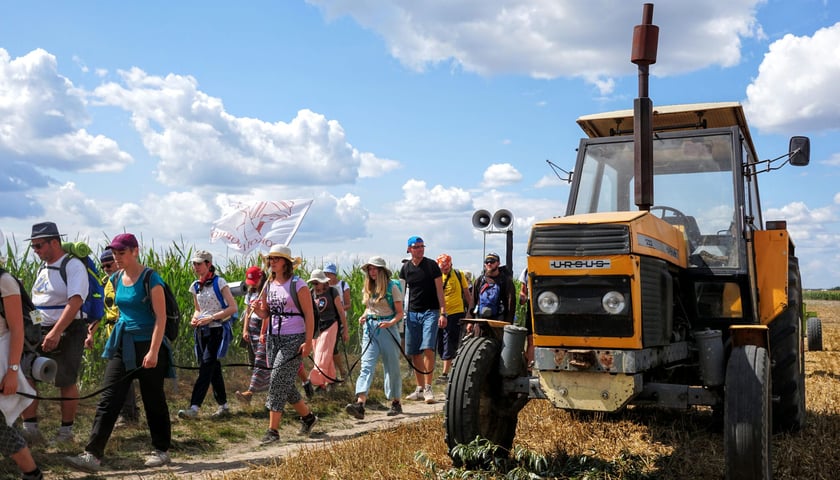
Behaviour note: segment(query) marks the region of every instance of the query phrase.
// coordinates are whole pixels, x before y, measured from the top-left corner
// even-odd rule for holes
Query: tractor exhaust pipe
[[[656,62],[659,27],[652,24],[653,18],[653,4],[647,2],[643,7],[643,17],[642,24],[634,27],[631,62],[638,65],[639,98],[634,99],[634,166],[635,180],[634,185],[635,203],[640,210],[648,211],[653,204],[653,143],[652,102],[649,96],[649,66]]]
[[[525,369],[524,353],[527,333],[527,328],[514,325],[506,325],[504,329],[500,362],[499,371],[503,378],[515,378],[520,376]]]

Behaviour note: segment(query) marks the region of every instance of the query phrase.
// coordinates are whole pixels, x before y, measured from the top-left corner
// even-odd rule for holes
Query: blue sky
[[[210,226],[234,200],[315,198],[291,247],[316,266],[329,259],[344,268],[378,254],[395,266],[405,254],[405,239],[414,234],[426,239],[428,257],[450,252],[456,267],[479,271],[484,237],[469,224],[474,210],[507,208],[514,213],[515,270],[522,268],[529,227],[536,220],[564,214],[569,188],[556,180],[545,159],[571,170],[581,132],[574,121],[580,115],[629,108],[637,92],[636,68],[629,60],[633,26],[641,22],[642,2],[611,0],[541,0],[469,1],[290,0],[238,2],[17,2],[5,6],[0,24],[0,226],[8,241],[27,239],[32,223],[51,219],[72,238],[86,238],[96,246],[125,229],[160,247],[178,239],[223,257],[240,255],[209,239]],[[804,169],[787,168],[760,176],[765,219],[788,219],[807,288],[839,286],[840,196],[836,185],[840,166],[840,7],[828,0],[655,1],[654,21],[660,28],[658,62],[650,68],[653,105],[723,101],[743,102],[761,159],[784,154],[790,135],[811,136],[812,164]],[[487,250],[504,251],[504,235],[487,235]]]

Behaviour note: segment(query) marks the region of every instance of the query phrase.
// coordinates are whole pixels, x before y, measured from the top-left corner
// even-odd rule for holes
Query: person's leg
[[[211,383],[211,379],[213,375],[215,365],[209,360],[211,358],[215,359],[215,351],[210,358],[209,350],[210,337],[208,332],[207,336],[198,335],[199,343],[198,347],[201,357],[201,361],[199,365],[198,375],[195,381],[191,395],[190,406],[200,407],[205,398]]]
[[[139,415],[139,411],[136,398],[135,381],[130,381],[123,406],[120,415],[127,421],[136,421]]]
[[[88,441],[84,450],[89,452],[99,459],[103,457],[106,445],[112,433],[114,425],[124,402],[132,378],[126,378],[127,371],[121,357],[114,357],[109,360],[104,371],[102,383],[108,387],[102,393],[97,406]]]
[[[438,334],[439,311],[435,310],[423,311],[421,327],[421,339],[419,347],[421,351],[421,363],[423,372],[422,376],[423,386],[431,385],[434,372],[436,343]]]
[[[362,349],[363,354],[359,364],[360,370],[356,383],[355,392],[357,396],[366,395],[370,388],[373,380],[373,375],[375,370],[376,362],[380,354],[380,343],[371,336],[375,334],[371,328],[376,323],[369,321],[364,324]]]
[[[399,401],[401,397],[402,381],[400,373],[400,366],[399,333],[395,325],[380,333],[380,352],[382,357],[384,376],[384,391],[386,398]]]
[[[142,369],[135,374],[139,381],[140,391],[153,446],[157,451],[166,452],[171,448],[171,422],[164,387],[164,383],[169,367],[169,353],[165,346],[161,345],[158,357],[157,367],[150,369]],[[147,353],[151,342],[136,342],[136,349],[139,359]]]
[[[220,349],[224,333],[224,328],[211,328],[211,334],[208,348],[208,352],[212,354],[210,361],[212,367],[210,379],[213,389],[213,395],[215,400],[218,405],[223,406],[227,404],[226,388],[222,370],[221,361],[217,358],[217,353]]]
[[[409,312],[406,319],[405,330],[405,352],[412,360],[412,370],[413,368],[417,387],[424,388],[424,376],[421,372],[423,367],[422,365],[423,359],[420,348],[423,332],[423,317],[422,312]]]

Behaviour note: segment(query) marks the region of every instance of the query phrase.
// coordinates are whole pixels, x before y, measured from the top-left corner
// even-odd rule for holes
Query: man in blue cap
[[[425,242],[418,236],[411,236],[407,243],[407,251],[411,256],[410,260],[403,263],[399,277],[405,281],[410,292],[405,325],[405,354],[411,355],[417,386],[415,391],[406,397],[410,400],[423,400],[427,403],[435,403],[432,384],[438,328],[446,328],[447,318],[442,283],[442,273],[437,263],[433,260],[425,257]]]

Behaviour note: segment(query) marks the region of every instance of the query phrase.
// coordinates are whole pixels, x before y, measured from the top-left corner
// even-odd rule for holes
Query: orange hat
[[[447,266],[451,266],[452,260],[450,255],[443,253],[445,254],[442,254],[437,257],[437,261],[438,265],[442,268]]]

